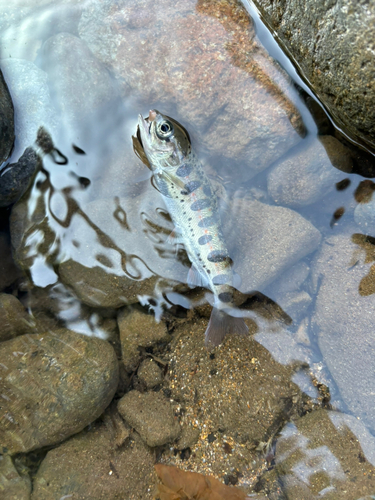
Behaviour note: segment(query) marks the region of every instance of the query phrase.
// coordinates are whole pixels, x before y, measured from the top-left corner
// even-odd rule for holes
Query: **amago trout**
[[[192,265],[187,278],[188,285],[202,286],[211,290],[214,296],[214,305],[205,336],[206,345],[214,346],[220,344],[228,333],[244,335],[249,331],[242,317],[234,317],[229,314],[233,306],[233,275],[232,264],[221,228],[221,223],[216,198],[201,165],[192,149],[189,134],[179,123],[155,110],[151,110],[146,120],[139,114],[137,133],[133,138],[134,150],[139,157],[153,172],[155,185],[162,195],[175,226],[174,235],[175,241],[183,243]]]

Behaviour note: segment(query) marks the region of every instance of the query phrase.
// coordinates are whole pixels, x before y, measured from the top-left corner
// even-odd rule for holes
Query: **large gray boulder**
[[[375,122],[374,51],[375,3],[362,0],[346,0],[318,2],[314,1],[301,2],[297,0],[255,0],[254,2],[259,9],[265,22],[279,38],[286,49],[295,60],[304,77],[308,80],[321,100],[328,109],[339,125],[344,127],[353,137],[359,136],[369,144],[375,147]]]

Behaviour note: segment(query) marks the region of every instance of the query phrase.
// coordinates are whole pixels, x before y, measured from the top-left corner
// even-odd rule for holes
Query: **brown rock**
[[[162,445],[173,442],[178,438],[181,432],[180,426],[174,415],[173,409],[168,400],[159,393],[149,392],[142,394],[134,390],[126,394],[118,403],[118,410],[127,423],[135,429],[149,446],[153,447]]]
[[[18,299],[12,295],[8,294],[0,294],[0,342],[13,338],[31,331],[34,323],[33,319],[28,315],[25,309]]]
[[[306,415],[285,428],[277,442],[276,449],[276,470],[281,481],[284,486],[284,492],[289,500],[314,499],[320,496],[340,500],[357,500],[359,496],[363,498],[372,495],[375,490],[374,467],[375,460],[374,447],[374,438],[368,431],[363,424],[350,415],[323,410],[319,410]]]
[[[7,500],[30,500],[30,497],[32,488],[30,478],[26,475],[20,475],[15,466],[10,456],[0,456],[0,498]]]
[[[157,323],[153,315],[144,314],[137,309],[131,309],[123,308],[118,315],[118,324],[120,332],[120,337],[122,353],[122,361],[127,371],[134,371],[138,366],[140,358],[138,347],[150,347],[155,344],[162,342],[168,342],[170,339],[164,322]]]
[[[34,480],[32,500],[59,500],[67,495],[84,500],[116,500],[120,499],[139,500],[152,500],[156,479],[153,469],[154,457],[136,433],[132,433],[132,438],[119,448],[114,447],[111,438],[111,434],[104,424],[95,424],[90,431],[85,431],[67,441],[60,446],[50,451],[42,463]]]
[[[337,4],[311,1],[301,3],[297,0],[273,2],[272,0],[256,0],[255,3],[262,15],[262,19],[278,37],[280,41],[295,60],[302,74],[312,87],[339,125],[355,139],[359,137],[374,147],[375,143],[375,114],[374,107],[375,91],[373,73],[373,61],[372,48],[375,17],[375,7],[373,3],[364,3],[353,0],[344,0]]]
[[[234,264],[235,271],[240,275],[242,282],[239,290],[246,293],[255,290],[262,291],[266,286],[277,278],[292,265],[296,263],[302,258],[318,248],[321,238],[321,234],[312,224],[296,212],[287,208],[269,205],[245,198],[235,198],[228,218],[223,220],[224,233]]]
[[[50,333],[24,335],[0,344],[1,373],[0,390],[4,400],[1,405],[0,416],[3,423],[0,429],[0,446],[5,453],[27,452],[45,446],[57,443],[78,432],[98,417],[109,404],[116,390],[118,382],[118,363],[112,347],[105,341],[74,333],[68,330],[58,330]]]
[[[145,359],[141,364],[137,372],[138,377],[140,381],[144,383],[146,387],[150,389],[162,383],[163,378],[162,373],[159,367],[156,362],[151,359]]]

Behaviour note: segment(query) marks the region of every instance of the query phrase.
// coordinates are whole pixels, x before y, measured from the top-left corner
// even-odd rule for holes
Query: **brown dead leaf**
[[[169,466],[161,464],[155,464],[155,470],[163,484],[158,486],[158,494],[156,498],[160,498],[160,500],[245,500],[248,498],[244,492],[237,488],[225,485],[218,480],[211,476],[207,476],[197,473],[181,470],[173,466]]]

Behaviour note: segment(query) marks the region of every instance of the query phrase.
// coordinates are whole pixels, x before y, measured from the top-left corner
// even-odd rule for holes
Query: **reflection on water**
[[[5,186],[16,185],[18,202],[1,212],[0,257],[0,361],[1,379],[0,478],[14,474],[25,497],[35,500],[68,496],[99,498],[99,486],[111,498],[152,498],[156,482],[153,460],[219,478],[223,482],[269,498],[369,498],[374,492],[375,372],[373,328],[374,292],[374,188],[372,159],[347,144],[264,49],[245,9],[236,1],[151,2],[147,0],[114,2],[87,1],[74,6],[67,2],[38,2],[18,8],[2,5],[2,48],[0,65],[14,102],[16,139],[13,154],[0,170],[0,196],[6,196]],[[252,293],[245,307],[250,336],[229,338],[211,353],[204,350],[204,333],[212,310],[206,289],[186,285],[190,262],[182,245],[170,236],[173,226],[162,196],[154,187],[150,173],[133,152],[132,140],[139,113],[145,114],[156,107],[185,126],[218,199],[227,247],[240,280],[238,297]],[[15,184],[24,164],[30,167],[26,182]],[[93,467],[101,473],[98,486],[91,480]],[[62,459],[77,454],[77,464]],[[10,245],[17,268],[9,261]],[[0,479],[1,489],[14,487]],[[26,148],[34,149],[19,161]]]

